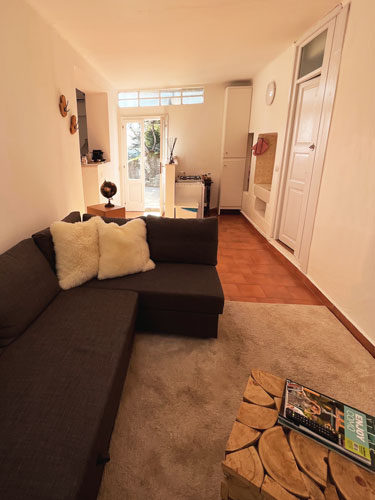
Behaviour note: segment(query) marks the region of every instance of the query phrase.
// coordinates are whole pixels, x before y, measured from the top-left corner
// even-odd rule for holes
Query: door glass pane
[[[191,96],[187,97],[183,97],[183,104],[197,104],[202,103],[204,102],[203,97],[204,96]]]
[[[144,147],[145,169],[145,210],[159,210],[160,204],[160,119],[148,119],[144,121]]]
[[[180,90],[174,91],[176,90],[163,90],[159,92],[162,97],[181,96],[181,92]]]
[[[119,107],[121,108],[138,107],[138,99],[128,99],[124,100],[119,100]]]
[[[131,92],[119,92],[118,97],[120,100],[123,99],[137,99],[138,97],[138,91],[135,91]]]
[[[179,97],[168,97],[166,98],[161,98],[161,105],[165,106],[170,105],[180,105],[181,103],[181,98]]]
[[[303,47],[301,54],[300,67],[298,79],[321,67],[323,63],[324,53],[327,35],[327,30],[325,30],[311,41]]]
[[[127,144],[127,153],[128,175],[129,179],[141,179],[141,124],[138,122],[132,122],[126,124]]]
[[[183,96],[187,96],[202,95],[203,97],[203,89],[199,88],[194,88],[196,89],[184,89],[183,92]]]
[[[140,97],[143,98],[158,98],[159,96],[159,92],[157,91],[141,91],[140,93]]]
[[[141,107],[152,106],[159,106],[159,98],[154,98],[156,99],[150,98],[143,98],[145,99],[140,99],[140,105]]]

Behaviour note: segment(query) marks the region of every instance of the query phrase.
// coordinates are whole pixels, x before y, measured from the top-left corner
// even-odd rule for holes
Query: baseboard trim
[[[291,272],[300,277],[309,290],[313,292],[330,311],[349,331],[358,342],[375,358],[375,346],[338,308],[336,305],[331,302],[328,298],[295,264],[278,250],[278,248],[273,245],[261,230],[254,224],[251,221],[246,215],[241,212],[247,222],[253,226],[265,239],[268,247],[274,255],[275,255],[288,267]]]

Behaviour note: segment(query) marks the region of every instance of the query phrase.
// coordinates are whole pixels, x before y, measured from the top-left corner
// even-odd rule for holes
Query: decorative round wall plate
[[[266,103],[267,105],[271,105],[273,103],[275,96],[276,89],[276,85],[275,81],[271,81],[268,85],[266,91],[266,98],[265,96]]]

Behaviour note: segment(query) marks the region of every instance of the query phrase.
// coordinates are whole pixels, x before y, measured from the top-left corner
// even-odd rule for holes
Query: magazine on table
[[[317,441],[327,447],[341,454],[370,471],[375,472],[375,417],[369,415],[318,392],[291,380],[287,379],[286,381],[283,399],[278,418],[279,423],[297,431]]]

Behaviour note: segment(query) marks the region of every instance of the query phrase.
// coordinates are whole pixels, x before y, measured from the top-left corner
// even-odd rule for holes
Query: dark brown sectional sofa
[[[21,242],[0,256],[0,496],[6,500],[45,500],[96,499],[104,466],[108,459],[109,444],[130,357],[135,330],[184,334],[207,337],[216,337],[218,316],[223,310],[224,298],[216,270],[217,238],[217,220],[213,218],[198,220],[180,220],[146,217],[148,240],[152,259],[156,262],[156,269],[150,272],[102,281],[95,279],[77,288],[62,292],[56,279],[53,242],[48,228]],[[81,219],[79,213],[75,212],[63,220],[74,223]],[[124,224],[126,219],[113,219],[115,223]],[[85,214],[83,220],[91,217]]]

